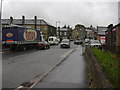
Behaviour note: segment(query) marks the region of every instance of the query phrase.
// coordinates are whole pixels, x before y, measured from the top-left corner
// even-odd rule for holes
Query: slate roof
[[[53,26],[42,19],[37,19],[36,24],[41,25],[39,24],[44,25],[46,25]],[[35,20],[33,19],[25,19],[24,24],[29,25],[35,24]],[[22,19],[13,19],[12,25],[13,24],[21,25],[22,23]],[[2,24],[10,24],[10,19],[2,19]]]

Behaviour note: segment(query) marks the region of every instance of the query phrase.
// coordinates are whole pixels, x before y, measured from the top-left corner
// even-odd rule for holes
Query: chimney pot
[[[34,16],[35,25],[35,29],[37,29],[37,16]]]
[[[22,19],[22,24],[25,24],[25,16],[23,14]]]
[[[14,17],[10,16],[10,24],[13,24],[13,18]]]

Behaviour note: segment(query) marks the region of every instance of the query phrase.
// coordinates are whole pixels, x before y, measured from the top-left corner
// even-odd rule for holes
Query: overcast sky
[[[57,25],[63,26],[64,25],[69,25],[73,27],[77,24],[82,24],[86,26],[90,26],[91,25],[95,26],[95,27],[99,25],[100,26],[106,26],[112,23],[114,24],[114,25],[118,23],[118,1],[120,0],[103,0],[105,1],[97,0],[86,0],[82,1],[78,0],[3,0],[3,5],[2,10],[3,8],[2,14],[2,18],[4,18],[5,19],[10,17],[11,16],[16,19],[21,18],[23,14],[26,17],[24,18],[31,19],[35,17],[33,16],[36,16],[41,19],[43,19],[49,23],[53,25],[56,25],[56,21],[60,21],[61,22]]]

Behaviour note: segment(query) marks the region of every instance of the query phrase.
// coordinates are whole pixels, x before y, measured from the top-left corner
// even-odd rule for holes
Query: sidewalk
[[[82,54],[82,48],[80,45],[76,50],[76,51],[71,54],[68,58],[57,67],[52,71],[42,80],[35,86],[32,88],[88,88],[87,73],[86,66],[87,68],[85,60]]]

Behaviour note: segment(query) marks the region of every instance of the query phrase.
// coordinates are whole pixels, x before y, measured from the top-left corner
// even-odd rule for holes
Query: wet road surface
[[[73,49],[75,49],[77,46],[72,43],[71,46],[72,47],[68,49],[61,49],[59,45],[51,46],[51,48],[46,50],[33,50],[19,51],[21,52],[17,51],[13,52],[11,51],[3,52],[2,55],[2,87],[5,88],[15,88],[19,86],[24,82],[26,81],[30,81],[36,79],[37,76],[43,76],[52,68],[59,62],[63,60],[63,59],[67,53]]]
[[[82,54],[82,48],[80,45],[77,49],[76,47],[76,51],[74,52],[64,61],[57,67],[52,71],[44,78],[43,79],[42,81],[37,84],[34,88],[88,88],[87,73],[86,62],[84,56]]]

